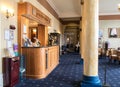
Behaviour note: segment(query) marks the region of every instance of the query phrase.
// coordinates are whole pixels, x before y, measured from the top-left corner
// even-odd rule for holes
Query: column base
[[[87,76],[83,75],[83,77],[82,81],[80,85],[80,87],[102,87],[102,85],[98,76]]]

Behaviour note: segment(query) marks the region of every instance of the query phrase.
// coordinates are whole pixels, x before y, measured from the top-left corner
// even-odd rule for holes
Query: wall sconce
[[[120,4],[118,4],[118,10],[120,10]]]
[[[6,12],[6,18],[8,18],[14,16],[14,12],[12,12],[8,10]]]
[[[7,19],[10,17],[14,16],[14,10],[9,8],[6,8],[4,5],[2,8],[2,11],[4,11],[4,15],[5,14]]]
[[[83,5],[84,4],[84,0],[81,0],[81,5]]]

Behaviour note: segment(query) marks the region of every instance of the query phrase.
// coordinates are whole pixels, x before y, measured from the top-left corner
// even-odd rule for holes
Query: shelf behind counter
[[[55,45],[57,46],[40,47],[22,47],[22,55],[26,56],[25,57],[25,69],[26,67],[25,75],[26,77],[31,78],[39,79],[44,78],[59,64],[59,46]]]

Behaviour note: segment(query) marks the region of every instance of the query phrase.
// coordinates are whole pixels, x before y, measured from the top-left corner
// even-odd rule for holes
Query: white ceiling
[[[48,2],[53,8],[57,13],[58,14],[60,18],[65,18],[76,17],[80,17],[81,12],[80,9],[80,1],[82,0],[47,0]],[[102,15],[107,15],[116,14],[120,14],[120,10],[118,10],[118,5],[120,2],[120,0],[99,0],[99,14]]]
[[[118,10],[118,4],[120,4],[120,0],[99,0],[99,14],[102,15],[109,15],[116,14],[120,14],[120,10]]]
[[[80,8],[80,0],[47,0],[49,3],[58,14],[60,18],[71,17],[80,17],[80,11],[81,13]]]

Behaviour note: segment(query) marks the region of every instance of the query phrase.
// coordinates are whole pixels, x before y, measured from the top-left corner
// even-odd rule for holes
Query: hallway
[[[80,81],[82,77],[83,71],[83,63],[79,64],[80,60],[81,60],[79,55],[76,53],[70,53],[68,54],[62,55],[60,58],[60,63],[54,71],[53,69],[53,71],[47,78],[39,80],[28,79],[24,79],[23,82],[20,83],[15,86],[16,87],[80,87]],[[103,83],[104,79],[103,76],[104,78],[104,65],[107,64],[107,69],[108,69],[107,74],[107,84],[108,82],[111,86],[112,87],[118,87],[120,86],[120,82],[117,80],[120,79],[119,74],[120,76],[120,65],[117,64],[119,63],[114,64],[116,63],[111,63],[109,64],[108,61],[107,59],[105,62],[105,58],[100,58],[99,61],[99,76],[102,83]],[[108,66],[109,65],[109,67]]]

